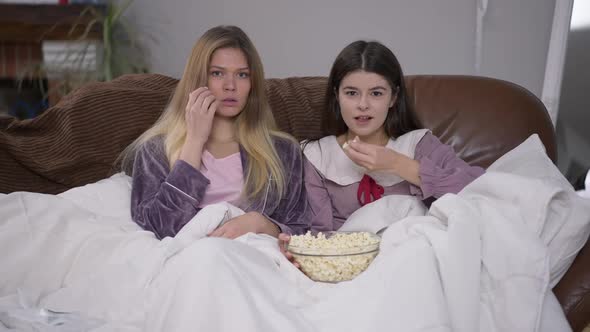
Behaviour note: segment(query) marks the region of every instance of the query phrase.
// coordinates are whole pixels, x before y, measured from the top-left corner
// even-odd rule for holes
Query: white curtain
[[[483,39],[483,20],[486,14],[488,6],[488,0],[477,0],[476,33],[476,38],[475,71],[476,75],[480,75],[482,57]]]
[[[541,99],[548,111],[554,125],[556,124],[558,113],[559,98],[560,94],[566,50],[568,36],[573,5],[573,0],[556,0],[554,14],[551,36],[547,57],[544,81],[542,95]]]

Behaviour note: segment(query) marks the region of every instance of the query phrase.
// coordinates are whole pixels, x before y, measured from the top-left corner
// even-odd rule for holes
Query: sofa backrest
[[[0,120],[0,192],[25,191],[56,193],[104,178],[118,171],[112,164],[122,150],[157,119],[166,105],[177,80],[157,74],[125,75],[111,82],[90,84],[65,97],[61,102],[35,119],[22,121],[11,119]],[[523,141],[532,133],[539,133],[551,159],[556,160],[555,136],[551,122],[542,103],[525,89],[510,83],[489,78],[456,76],[408,76],[408,90],[420,120],[444,142],[450,144],[463,159],[470,163],[486,167],[497,158]],[[326,82],[326,77],[294,77],[283,79],[267,79],[266,84],[271,106],[279,128],[301,139],[320,134]]]
[[[451,145],[459,155],[468,163],[486,167],[534,133],[538,133],[546,148],[550,158],[555,162],[557,156],[555,134],[552,123],[544,106],[533,94],[521,87],[505,81],[489,78],[466,76],[408,76],[406,80],[410,99],[424,127],[428,128],[445,143]],[[324,110],[324,96],[327,79],[323,77],[295,77],[284,79],[271,79],[267,80],[270,103],[279,127],[300,139],[321,134],[321,121]]]

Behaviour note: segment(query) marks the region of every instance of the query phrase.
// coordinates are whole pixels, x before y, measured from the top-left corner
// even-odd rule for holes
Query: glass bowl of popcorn
[[[379,251],[380,237],[375,234],[367,232],[320,232],[314,235],[309,232],[304,235],[296,235],[292,236],[287,248],[301,268],[302,272],[314,281],[334,283],[351,280],[366,269],[377,255]]]

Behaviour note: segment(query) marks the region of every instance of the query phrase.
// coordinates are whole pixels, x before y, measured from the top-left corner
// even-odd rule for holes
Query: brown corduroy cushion
[[[287,132],[294,136],[299,140],[311,137],[316,137],[322,134],[321,125],[322,114],[324,107],[325,93],[325,89],[327,81],[327,77],[295,77],[283,79],[266,79],[267,94],[269,97],[269,103],[278,126],[282,130]]]
[[[177,84],[176,80],[160,75],[129,75],[107,83],[96,83],[85,86],[74,92],[37,118],[23,121],[2,121],[0,131],[0,192],[27,191],[49,193],[55,194],[73,187],[97,181],[108,176],[114,172],[113,163],[123,148],[131,142],[157,119],[167,102],[172,89]]]

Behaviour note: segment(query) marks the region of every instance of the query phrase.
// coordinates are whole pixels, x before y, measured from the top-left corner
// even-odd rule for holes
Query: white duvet
[[[353,281],[336,284],[314,283],[292,266],[280,253],[275,238],[248,233],[236,240],[206,238],[205,234],[221,223],[243,212],[228,204],[222,203],[206,207],[175,237],[159,241],[132,222],[129,213],[130,179],[122,174],[54,196],[31,193],[14,193],[0,197],[0,330],[51,331],[373,331],[571,331],[551,290],[568,268],[590,233],[590,201],[578,196],[547,158],[537,136],[533,135],[523,144],[494,163],[485,174],[456,195],[446,195],[436,201],[428,211],[417,201],[409,197],[389,196],[358,210],[342,228],[350,230],[369,230],[382,233],[381,251],[369,268]]]

